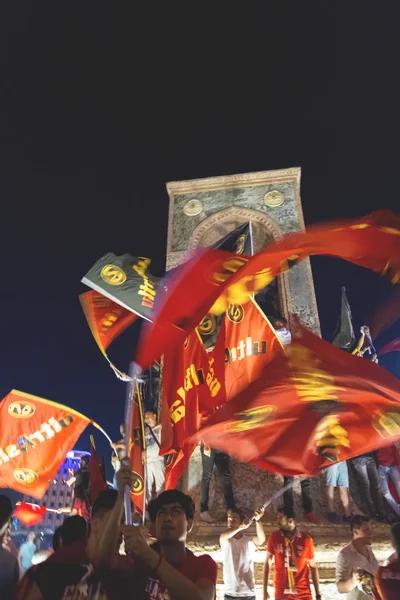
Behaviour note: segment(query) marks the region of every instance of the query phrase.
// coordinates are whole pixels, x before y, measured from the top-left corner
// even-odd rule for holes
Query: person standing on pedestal
[[[313,510],[313,505],[311,487],[311,478],[305,478],[301,480],[301,493],[304,512],[304,517],[309,521],[317,525],[320,524],[320,520]],[[294,513],[293,486],[284,492],[284,506],[290,515]],[[284,476],[284,486],[294,481],[294,477]]]
[[[205,522],[212,523],[216,520],[210,515],[208,505],[210,484],[213,471],[215,465],[222,479],[223,491],[227,510],[235,510],[235,506],[231,478],[229,459],[227,454],[211,448],[205,444],[201,444],[202,470],[202,476],[200,490],[200,519]]]

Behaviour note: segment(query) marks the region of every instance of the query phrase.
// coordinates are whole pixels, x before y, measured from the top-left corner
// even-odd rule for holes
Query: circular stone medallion
[[[282,193],[277,190],[273,190],[265,194],[264,198],[264,202],[266,206],[273,207],[277,207],[282,205],[284,201],[284,197]]]
[[[192,199],[185,204],[183,208],[183,212],[188,216],[196,216],[202,212],[203,208],[203,204],[200,200],[196,199]]]

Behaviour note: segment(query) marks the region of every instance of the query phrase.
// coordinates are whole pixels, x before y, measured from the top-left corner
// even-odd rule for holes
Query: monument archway
[[[305,229],[300,196],[300,168],[273,171],[269,171],[167,183],[167,190],[170,198],[167,252],[167,269],[177,266],[189,258],[197,247],[209,245],[221,238],[240,224],[250,221],[253,229],[255,253],[273,241],[279,239],[284,235]],[[280,312],[290,319],[291,314],[296,314],[311,330],[320,335],[320,327],[310,262],[305,260],[278,278],[278,291]],[[282,476],[262,471],[252,466],[231,460],[231,469],[236,505],[251,510],[263,504],[265,500],[282,486]],[[195,451],[184,477],[183,488],[189,492],[198,504],[201,472],[201,452]],[[211,486],[209,507],[215,517],[224,514],[222,487],[218,477]],[[302,515],[299,487],[296,483],[295,492],[296,514]],[[318,504],[323,497],[322,492],[314,494]]]

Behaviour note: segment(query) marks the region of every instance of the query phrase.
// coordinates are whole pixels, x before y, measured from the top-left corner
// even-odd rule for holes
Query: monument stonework
[[[167,251],[167,269],[171,269],[185,261],[197,247],[209,246],[241,224],[251,221],[253,234],[254,252],[258,252],[272,242],[287,234],[304,230],[304,221],[300,195],[301,168],[277,170],[167,183],[167,189],[170,199]],[[290,320],[292,314],[297,314],[308,327],[320,336],[320,327],[310,262],[305,260],[278,278],[278,299],[280,313]],[[281,476],[265,472],[231,459],[233,487],[237,506],[250,511],[261,504],[283,485]],[[184,479],[184,488],[198,501],[201,472],[201,458],[198,449],[192,457]],[[210,512],[216,516],[224,512],[223,498],[221,482],[214,476],[210,493]],[[325,501],[321,483],[318,479],[313,482],[316,510],[322,509]],[[297,515],[302,515],[299,484],[294,487]]]

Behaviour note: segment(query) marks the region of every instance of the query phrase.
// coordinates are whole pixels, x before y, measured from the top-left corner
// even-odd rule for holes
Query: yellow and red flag
[[[224,318],[224,328],[221,333],[221,340],[217,339],[217,344],[224,340],[226,401],[229,401],[252,382],[257,379],[266,365],[278,354],[283,355],[283,346],[271,324],[254,299],[250,298],[249,302],[244,305],[229,305]]]
[[[142,516],[145,503],[145,479],[143,458],[146,449],[145,440],[144,423],[141,399],[137,396],[134,401],[133,408],[133,412],[132,431],[130,457],[134,481],[131,492],[131,497],[137,511]]]
[[[207,412],[215,403],[223,404],[224,400],[224,390],[223,381],[219,380],[213,364],[214,360],[205,350],[196,329],[187,338],[181,348],[167,353],[164,358],[161,420],[162,428],[160,455],[173,454],[169,463],[166,468],[165,487],[170,490],[175,487],[187,464],[193,451],[197,444],[187,440],[195,433],[200,425],[201,411]],[[223,357],[220,363],[223,370]]]
[[[226,452],[244,462],[250,462],[262,468],[288,475],[303,475],[314,476],[327,466],[379,448],[400,439],[400,384],[398,379],[377,364],[343,352],[299,325],[293,336],[292,344],[285,347],[285,355],[280,353],[268,364],[257,379],[208,419],[204,426],[190,441],[202,439],[213,448]]]
[[[239,256],[232,253],[215,250],[201,250],[189,261],[166,279],[167,292],[155,306],[153,323],[146,325],[142,334],[136,360],[144,368],[156,361],[168,349],[179,346],[201,321],[206,313],[222,314],[230,304],[245,305],[249,300],[249,295],[261,291],[278,275],[311,255],[327,255],[337,257],[367,268],[388,277],[392,283],[400,282],[400,218],[389,211],[381,210],[355,221],[330,223],[311,227],[305,232],[292,234],[270,245],[261,252],[252,257]]]
[[[50,482],[56,475],[68,451],[70,451],[91,420],[78,412],[66,406],[15,390],[12,390],[3,400],[0,405],[0,487],[7,487],[39,499],[43,496],[48,487]]]
[[[103,355],[108,359],[106,351],[111,342],[117,337],[138,318],[138,316],[105,296],[94,290],[81,294],[79,298],[89,326],[95,340]]]

